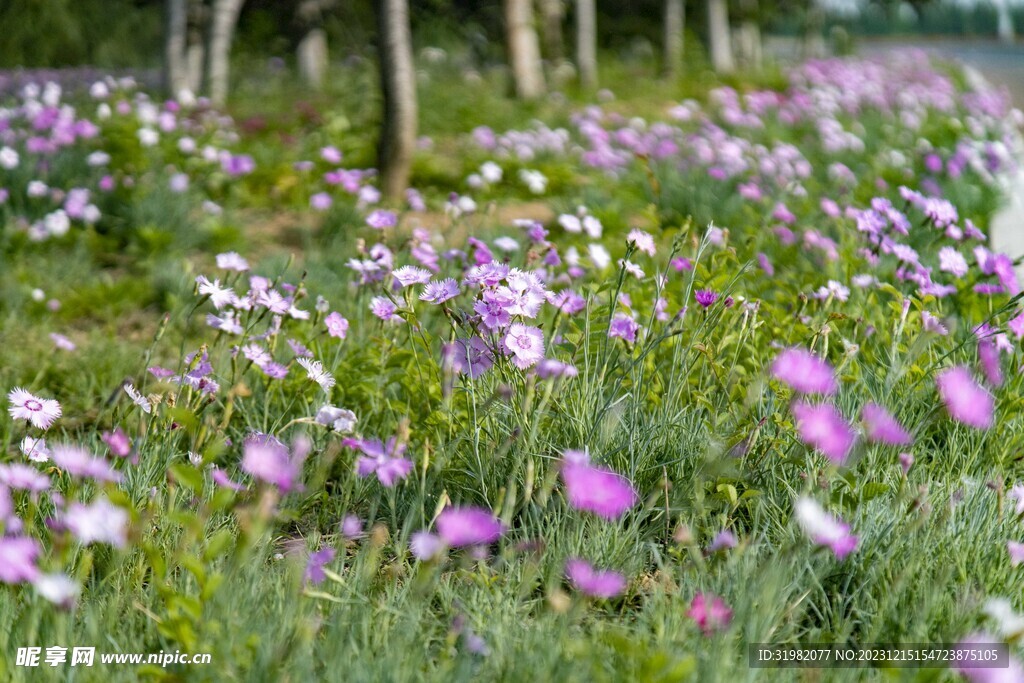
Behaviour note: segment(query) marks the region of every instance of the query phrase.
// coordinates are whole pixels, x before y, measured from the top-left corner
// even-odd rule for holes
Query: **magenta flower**
[[[605,519],[612,520],[620,517],[630,508],[638,502],[638,496],[628,479],[610,470],[594,466],[584,461],[567,458],[562,461],[561,473],[569,502],[574,508],[591,512]]]
[[[565,572],[567,577],[575,588],[586,595],[597,598],[613,598],[623,593],[627,583],[626,578],[620,573],[609,570],[598,570],[583,559],[571,558],[566,563]]]
[[[323,582],[327,576],[323,567],[335,559],[335,550],[331,547],[324,547],[321,550],[311,553],[308,559],[303,578],[304,583],[312,585],[317,585]]]
[[[349,326],[349,322],[339,312],[332,312],[325,318],[325,322],[329,335],[341,339],[345,339]]]
[[[797,522],[803,531],[815,544],[828,547],[833,553],[837,559],[841,560],[856,549],[859,540],[855,535],[851,534],[849,525],[829,514],[813,499],[806,497],[800,497],[793,506]]]
[[[870,441],[893,445],[909,445],[914,441],[909,432],[888,412],[880,406],[874,403],[867,403],[862,410],[862,418],[865,424],[867,437]]]
[[[505,350],[513,356],[512,361],[519,369],[527,369],[541,360],[545,353],[543,332],[537,327],[528,326],[518,323],[513,323],[503,340]]]
[[[837,391],[838,387],[834,371],[828,362],[807,350],[796,348],[790,348],[779,354],[772,363],[771,372],[776,379],[786,384],[799,393],[832,395]]]
[[[698,304],[706,309],[713,305],[718,300],[718,294],[712,290],[698,290],[695,294],[695,298]]]
[[[836,408],[827,404],[813,404],[797,401],[792,404],[791,409],[796,420],[801,439],[808,445],[819,450],[837,464],[842,464],[846,459],[855,442],[855,434]]]
[[[127,530],[129,518],[127,511],[104,498],[98,498],[90,504],[73,503],[68,507],[65,522],[68,529],[77,540],[84,545],[95,543],[104,543],[123,549],[127,544]]]
[[[11,489],[23,490],[37,493],[49,489],[51,483],[48,476],[40,472],[33,467],[22,463],[12,463],[0,465],[0,484]]]
[[[16,536],[8,536],[0,538],[0,581],[10,584],[14,584],[33,580],[40,574],[36,562],[43,549],[35,538]]]
[[[430,303],[439,304],[456,297],[459,293],[459,287],[456,281],[452,278],[448,278],[440,281],[432,281],[426,284],[419,298]]]
[[[131,441],[125,432],[119,427],[112,432],[103,432],[101,436],[102,441],[107,444],[113,454],[120,457],[127,457],[131,452]]]
[[[211,475],[214,483],[223,488],[227,488],[236,491],[244,490],[245,488],[242,484],[232,481],[227,473],[223,470],[214,466],[211,470]]]
[[[439,536],[449,547],[459,547],[469,545],[483,545],[493,543],[504,533],[504,526],[489,510],[475,507],[465,507],[459,508],[449,507],[439,515],[436,522]]]
[[[952,418],[969,426],[980,429],[988,429],[993,425],[994,399],[982,386],[975,381],[970,371],[966,367],[958,366],[939,372],[936,377],[936,384],[941,398]]]
[[[722,598],[709,593],[697,593],[694,598],[686,615],[695,621],[705,636],[710,635],[714,632],[726,628],[731,620],[733,612],[726,604]]]
[[[11,406],[8,411],[12,419],[19,420],[25,420],[37,428],[43,430],[47,430],[62,413],[61,407],[57,400],[40,398],[19,387],[14,389],[7,394]]]

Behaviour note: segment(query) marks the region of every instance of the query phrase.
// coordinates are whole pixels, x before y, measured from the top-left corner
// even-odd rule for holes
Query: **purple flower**
[[[697,593],[694,598],[687,612],[687,616],[695,621],[705,636],[710,635],[714,632],[726,628],[731,620],[733,612],[726,604],[722,598],[709,593]]]
[[[791,409],[796,420],[801,439],[810,446],[819,450],[837,464],[842,464],[846,459],[855,442],[855,434],[835,407],[827,404],[813,404],[797,401],[792,404]]]
[[[874,403],[867,403],[862,410],[862,418],[866,427],[867,440],[892,445],[910,445],[913,441],[912,436],[893,416],[880,406]]]
[[[310,554],[304,573],[304,583],[313,585],[317,585],[323,582],[326,577],[323,567],[335,559],[335,550],[331,547],[325,547],[320,550]]]
[[[543,379],[549,379],[561,377],[574,377],[578,375],[578,371],[573,365],[561,362],[555,359],[545,358],[540,361],[536,367],[536,372],[537,376]]]
[[[376,209],[366,219],[366,224],[370,227],[378,230],[382,230],[386,228],[397,226],[397,215],[391,211],[380,209]]]
[[[431,274],[428,270],[414,266],[406,265],[392,271],[392,275],[404,288],[416,284],[427,284],[430,280]]]
[[[849,525],[829,514],[813,499],[806,497],[800,497],[793,506],[797,522],[806,535],[816,544],[830,548],[837,559],[841,560],[856,549],[858,542],[858,538],[850,533]]]
[[[36,562],[43,549],[35,538],[16,536],[8,536],[0,538],[0,581],[10,584],[15,584],[36,579],[40,575]]]
[[[329,335],[341,339],[345,339],[349,327],[349,323],[339,312],[332,312],[325,318],[325,322]]]
[[[591,512],[605,519],[611,520],[621,517],[626,511],[637,503],[638,497],[631,483],[624,477],[612,471],[573,459],[565,458],[562,464],[561,473],[569,502],[574,508]]]
[[[22,463],[12,463],[0,465],[0,484],[11,489],[25,490],[36,493],[49,489],[51,483],[49,477],[29,465]]]
[[[505,350],[513,356],[512,361],[519,369],[527,369],[541,360],[544,356],[545,350],[543,333],[540,328],[514,323],[509,327],[509,331],[505,336],[503,342]]]
[[[487,290],[482,293],[481,298],[474,303],[474,310],[480,317],[481,323],[490,330],[502,328],[509,324],[511,317],[508,309],[513,302],[512,298],[494,290]]]
[[[385,322],[396,321],[402,319],[396,314],[397,308],[392,301],[382,296],[372,298],[370,305],[370,310],[376,317]]]
[[[94,457],[86,450],[76,446],[64,445],[54,445],[52,449],[52,460],[55,465],[75,477],[93,479],[97,481],[118,482],[123,478],[120,472],[115,471],[106,460]]]
[[[333,201],[330,195],[325,192],[320,192],[310,196],[310,207],[317,211],[325,211],[331,207]]]
[[[716,534],[711,543],[706,551],[710,554],[723,550],[737,547],[737,540],[735,534],[729,530],[722,530]]]
[[[1007,544],[1007,549],[1010,556],[1011,565],[1015,567],[1023,563],[1024,563],[1024,543],[1009,541]]]
[[[443,347],[443,362],[445,367],[474,379],[480,376],[493,366],[493,355],[484,340],[479,337],[473,337],[469,339],[457,339]]]
[[[440,281],[433,281],[426,284],[419,298],[430,303],[439,304],[453,298],[459,294],[459,287],[456,281],[452,278],[448,278]]]
[[[583,559],[573,558],[567,561],[565,571],[567,577],[575,588],[586,595],[598,598],[613,598],[623,593],[626,587],[626,578],[618,572],[607,570],[598,570]]]
[[[640,326],[630,315],[623,313],[617,313],[612,319],[609,325],[608,336],[611,338],[620,338],[630,343],[634,343]]]
[[[698,304],[706,309],[713,305],[718,298],[718,294],[712,290],[698,290],[695,294],[695,298]]]
[[[363,536],[363,524],[359,517],[353,514],[348,514],[343,519],[340,526],[341,532],[343,537],[348,540],[354,540]]]
[[[393,487],[397,482],[406,478],[413,468],[413,462],[400,456],[405,452],[406,445],[397,442],[396,437],[390,437],[386,445],[378,439],[360,441],[358,446],[365,455],[357,460],[357,475],[363,478],[375,473],[381,484],[387,488]]]
[[[969,426],[980,429],[989,429],[993,423],[994,399],[980,384],[975,381],[970,371],[966,367],[958,366],[939,372],[936,377],[936,383],[940,396],[952,418]]]
[[[489,510],[475,507],[448,507],[438,517],[436,523],[439,535],[449,547],[460,547],[468,545],[484,545],[492,543],[498,539],[504,533],[504,526]]]
[[[998,350],[995,344],[988,340],[981,340],[978,345],[978,355],[982,370],[990,385],[997,387],[1001,386],[1003,382],[1003,377],[1000,365],[999,354]]]
[[[778,380],[788,385],[799,393],[832,395],[837,391],[838,386],[833,369],[825,360],[806,350],[798,348],[790,348],[779,354],[773,362],[771,369],[772,375]]]
[[[61,407],[57,400],[40,398],[19,387],[12,390],[8,393],[8,399],[10,403],[9,413],[12,419],[19,420],[26,420],[38,429],[47,430],[62,413]]]

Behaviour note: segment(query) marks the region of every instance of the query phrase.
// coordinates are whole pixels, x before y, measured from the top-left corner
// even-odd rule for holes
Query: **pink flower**
[[[959,366],[939,372],[936,377],[936,383],[940,396],[952,418],[969,426],[981,429],[988,429],[993,425],[994,399],[981,385],[976,382],[967,368]]]
[[[414,266],[406,265],[392,271],[392,275],[404,288],[416,284],[425,284],[429,282],[431,274],[428,270]]]
[[[506,351],[513,356],[512,362],[520,369],[526,369],[532,366],[542,359],[545,353],[543,332],[537,327],[528,326],[518,323],[512,323],[503,341]]]
[[[33,538],[17,536],[0,537],[0,581],[10,584],[14,584],[33,580],[40,574],[36,562],[42,550],[38,541]]]
[[[1011,565],[1015,567],[1023,563],[1024,563],[1024,543],[1009,541],[1007,544],[1007,549],[1010,556]]]
[[[40,398],[19,387],[9,392],[8,397],[10,404],[9,413],[12,419],[26,420],[38,429],[47,430],[62,413],[61,407],[57,400]]]
[[[954,653],[953,661],[959,663],[953,668],[972,683],[1021,683],[1024,679],[1024,668],[1019,661],[1011,656],[1005,666],[995,667],[982,665],[972,662],[971,653],[977,653],[979,649],[989,649],[993,643],[1006,642],[1002,639],[989,633],[980,632],[971,634],[960,641],[957,645],[958,652]]]
[[[67,527],[78,541],[84,545],[95,543],[106,543],[118,548],[124,548],[127,544],[127,529],[129,518],[127,511],[104,498],[98,498],[88,505],[73,502],[68,508],[65,521]]]
[[[250,267],[247,261],[240,255],[236,252],[227,252],[216,255],[216,259],[217,267],[224,270],[230,270],[238,272],[248,271]]]
[[[104,432],[101,436],[102,441],[107,444],[113,454],[122,457],[127,457],[131,451],[131,441],[125,432],[119,427],[112,432]]]
[[[240,468],[257,480],[275,485],[286,493],[300,488],[301,467],[304,454],[300,451],[290,454],[286,446],[274,437],[264,434],[255,434],[245,439],[243,449],[243,457]]]
[[[867,403],[862,410],[862,418],[865,424],[867,437],[869,441],[884,443],[890,445],[910,445],[913,441],[912,436],[899,423],[893,416],[880,406],[874,403]]]
[[[647,253],[650,256],[655,256],[656,250],[655,242],[653,236],[646,232],[639,229],[632,229],[627,236],[627,242],[634,244],[637,250]]]
[[[610,322],[608,333],[609,338],[620,338],[630,343],[634,343],[636,339],[637,333],[640,329],[640,325],[629,315],[624,313],[617,313]]]
[[[611,520],[621,517],[628,509],[637,503],[638,497],[630,482],[624,477],[609,470],[566,458],[562,464],[561,474],[570,504],[574,508],[591,512],[603,518]]]
[[[734,548],[737,546],[737,539],[734,533],[728,530],[723,530],[718,532],[707,549],[707,553],[710,554],[723,550]]]
[[[360,478],[375,474],[382,485],[388,488],[393,487],[397,482],[406,478],[413,468],[413,463],[402,456],[406,448],[405,444],[399,444],[394,437],[390,437],[386,445],[377,439],[359,441],[359,448],[365,455],[357,460],[357,474]]]
[[[586,595],[598,598],[612,598],[622,594],[626,586],[626,578],[620,573],[608,570],[598,570],[583,559],[573,558],[567,561],[565,571],[568,578],[575,588]]]
[[[837,391],[838,386],[833,369],[825,360],[806,350],[797,348],[790,348],[779,354],[774,361],[771,368],[772,375],[780,381],[788,385],[799,393],[832,395]]]
[[[12,463],[0,465],[0,484],[11,489],[25,490],[36,493],[49,489],[51,483],[49,477],[29,465],[22,463]]]
[[[332,312],[325,318],[325,322],[329,335],[341,339],[345,339],[349,327],[349,323],[339,312]]]
[[[694,598],[686,615],[695,621],[706,637],[714,632],[726,628],[731,620],[733,612],[726,604],[722,598],[709,593],[697,593]]]
[[[978,345],[978,354],[980,363],[984,374],[990,385],[997,387],[1001,386],[1003,382],[1003,377],[1000,365],[999,354],[997,347],[993,342],[986,340],[981,340]]]
[[[347,514],[341,522],[340,529],[343,537],[348,540],[354,540],[363,536],[363,524],[359,517],[353,514]]]
[[[94,457],[86,450],[76,446],[64,445],[54,445],[51,456],[54,464],[75,477],[93,479],[97,481],[118,482],[123,478],[120,472],[114,470],[106,460]]]
[[[827,404],[816,405],[798,401],[792,404],[791,409],[796,420],[801,439],[810,446],[819,450],[837,464],[843,464],[854,444],[855,434],[835,407]]]
[[[807,497],[800,497],[793,506],[797,522],[806,535],[816,544],[830,548],[837,559],[841,560],[857,548],[858,538],[850,533],[849,525],[827,513],[816,501]]]
[[[422,561],[429,560],[439,555],[445,549],[445,542],[438,536],[429,532],[423,531],[412,533],[409,543],[410,550],[415,557]]]
[[[376,209],[366,219],[366,223],[369,227],[380,230],[397,225],[397,215],[391,211],[380,209]]]
[[[479,377],[493,365],[493,355],[484,340],[479,337],[475,336],[469,339],[457,339],[443,347],[442,360],[446,369],[467,375],[472,379]]]
[[[469,545],[481,545],[493,543],[504,533],[504,525],[488,510],[475,507],[465,507],[459,508],[451,507],[444,510],[438,517],[436,522],[439,536],[449,547],[459,547]]]

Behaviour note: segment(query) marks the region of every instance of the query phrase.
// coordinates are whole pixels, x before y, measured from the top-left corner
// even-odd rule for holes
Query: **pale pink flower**
[[[513,356],[512,361],[519,369],[526,369],[534,365],[542,359],[545,353],[543,332],[537,327],[528,326],[513,322],[503,340],[505,350]]]
[[[62,413],[61,406],[57,400],[40,398],[19,387],[14,389],[8,393],[8,399],[11,405],[8,412],[13,420],[26,420],[38,429],[47,430]]]
[[[339,312],[332,312],[325,318],[325,322],[329,335],[341,339],[345,339],[349,328],[349,322]]]
[[[841,560],[855,550],[858,544],[858,539],[855,535],[851,534],[849,525],[826,512],[815,500],[807,497],[800,497],[793,506],[797,523],[808,537],[816,544],[828,547],[833,553],[837,559]]]
[[[566,575],[577,590],[589,596],[599,598],[612,598],[622,594],[626,587],[626,578],[621,574],[614,571],[596,569],[583,559],[573,558],[567,561],[565,571]]]
[[[127,531],[129,516],[127,511],[104,498],[98,498],[90,504],[73,503],[68,507],[65,524],[75,538],[84,545],[95,543],[106,543],[118,548],[124,548],[127,544]]]

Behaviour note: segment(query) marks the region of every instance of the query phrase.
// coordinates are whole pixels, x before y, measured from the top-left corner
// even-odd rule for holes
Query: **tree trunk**
[[[172,98],[176,98],[182,90],[188,88],[187,77],[186,49],[187,33],[187,5],[186,0],[165,0],[164,50],[163,71],[163,86],[166,93]]]
[[[590,89],[596,88],[598,83],[596,44],[596,15],[595,0],[576,0],[576,20],[577,36],[576,55],[581,85],[585,88]]]
[[[1007,0],[994,0],[998,23],[997,28],[998,36],[1001,41],[1007,43],[1013,43],[1015,40],[1015,32],[1012,18]]]
[[[562,27],[564,16],[562,0],[538,0],[538,5],[541,21],[541,34],[543,53],[547,60],[554,64],[564,61],[564,49]]]
[[[334,5],[334,0],[300,0],[297,6],[294,21],[298,33],[301,37],[296,48],[297,63],[300,77],[311,88],[318,90],[322,88],[329,61],[327,35],[324,25],[324,13]]]
[[[186,88],[194,95],[199,94],[203,85],[203,71],[205,60],[205,40],[204,36],[208,10],[203,0],[187,0],[187,27],[185,57],[185,63],[186,73],[185,78]]]
[[[400,199],[408,185],[417,134],[417,102],[416,83],[407,0],[376,0],[377,8],[379,66],[383,99],[382,125],[378,151],[378,165],[381,178],[381,190],[386,197],[393,201]]]
[[[759,70],[763,64],[763,56],[761,30],[758,21],[759,11],[758,0],[741,0],[740,5],[743,17],[737,32],[737,47],[740,54],[740,58],[745,67]]]
[[[678,77],[683,59],[685,14],[685,0],[665,0],[663,51],[663,73],[666,78],[673,79]]]
[[[708,0],[707,10],[708,14],[709,42],[710,54],[712,66],[717,73],[732,73],[735,67],[731,43],[731,36],[729,22],[727,0]]]
[[[230,70],[230,52],[235,28],[244,0],[214,0],[210,20],[207,54],[207,83],[210,99],[215,106],[222,106],[227,99]]]
[[[504,0],[504,7],[509,57],[516,95],[522,99],[534,99],[544,94],[545,86],[541,62],[538,37],[534,26],[531,0]]]

